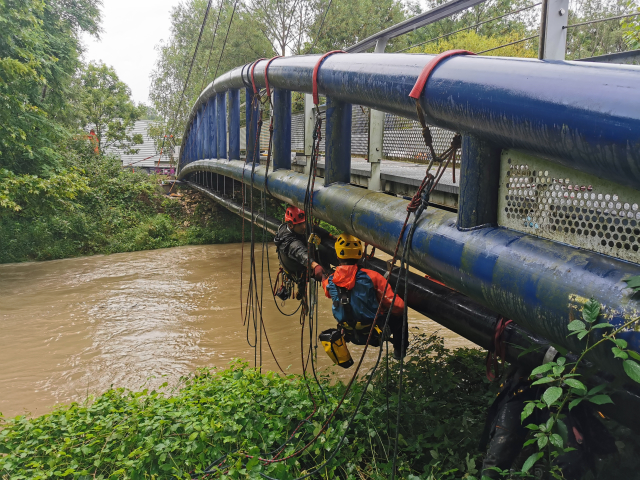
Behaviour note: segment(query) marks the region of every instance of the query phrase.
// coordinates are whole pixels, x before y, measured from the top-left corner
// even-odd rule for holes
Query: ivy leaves
[[[547,466],[551,471],[558,471],[559,467],[553,463],[555,458],[567,451],[568,431],[563,419],[567,409],[569,412],[585,400],[596,405],[612,404],[613,400],[604,391],[606,384],[598,385],[590,389],[579,379],[581,375],[577,371],[578,367],[589,352],[600,345],[609,342],[613,344],[611,351],[614,357],[622,360],[623,369],[631,379],[640,383],[640,365],[635,360],[640,360],[640,356],[636,351],[628,349],[628,344],[624,339],[616,338],[617,334],[636,323],[638,319],[631,320],[618,327],[606,321],[598,322],[601,311],[601,305],[592,299],[583,306],[582,318],[571,321],[568,325],[569,337],[574,335],[583,342],[584,347],[577,360],[569,363],[565,356],[537,367],[531,372],[531,377],[535,379],[531,385],[547,385],[540,399],[526,402],[521,415],[522,422],[532,415],[536,408],[549,411],[549,420],[543,424],[530,424],[526,427],[534,432],[533,438],[524,444],[526,446],[536,443],[539,451],[531,455],[523,465],[522,472],[527,473],[537,461],[544,459]],[[640,287],[640,276],[629,280],[627,284]],[[596,331],[602,331],[598,339],[592,339],[591,334]]]

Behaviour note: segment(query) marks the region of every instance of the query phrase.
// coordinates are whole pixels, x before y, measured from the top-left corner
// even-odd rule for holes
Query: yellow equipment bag
[[[344,368],[349,368],[354,364],[345,341],[340,331],[336,329],[329,329],[322,332],[319,336],[319,338],[327,354],[335,364]]]

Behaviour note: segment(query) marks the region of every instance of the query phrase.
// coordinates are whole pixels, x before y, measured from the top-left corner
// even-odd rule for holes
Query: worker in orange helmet
[[[305,212],[299,208],[290,205],[286,210],[284,222],[279,228],[274,240],[282,269],[289,278],[299,285],[306,280],[306,266],[310,264],[310,277],[321,282],[325,269],[320,263],[324,263],[328,269],[330,260],[320,259],[321,254],[317,253],[315,248],[311,249],[312,257],[309,256],[306,219]],[[312,226],[310,229],[312,241],[320,243],[333,237],[328,231],[318,226]]]

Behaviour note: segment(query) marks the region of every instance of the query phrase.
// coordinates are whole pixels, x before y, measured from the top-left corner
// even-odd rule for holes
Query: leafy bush
[[[132,392],[113,388],[91,402],[60,408],[52,413],[32,419],[22,416],[6,421],[0,433],[0,474],[12,479],[79,478],[185,478],[202,471],[218,458],[224,478],[259,478],[259,472],[281,479],[293,478],[324,462],[336,447],[363,388],[364,381],[360,379],[329,427],[305,453],[282,462],[266,464],[253,457],[260,452],[272,452],[287,441],[297,427],[302,426],[281,451],[266,457],[284,458],[298,450],[316,435],[344,392],[344,384],[320,377],[327,399],[323,401],[317,385],[311,381],[308,385],[300,375],[281,375],[249,368],[246,363],[236,362],[224,371],[200,370],[188,377],[174,390]],[[474,350],[447,351],[438,337],[415,338],[411,359],[406,366],[399,456],[400,478],[452,479],[476,472],[475,461],[479,454],[475,448],[491,393],[483,375],[481,352]],[[346,443],[323,475],[327,478],[387,478],[390,472],[395,417],[397,364],[389,364],[389,422],[387,418],[387,383],[384,368],[380,369],[368,391]],[[308,389],[319,404],[316,413]]]

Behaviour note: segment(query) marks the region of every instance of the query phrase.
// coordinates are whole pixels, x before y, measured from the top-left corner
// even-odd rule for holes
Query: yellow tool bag
[[[336,329],[329,329],[322,332],[319,336],[319,338],[327,354],[335,364],[344,368],[349,368],[354,364],[345,341],[340,331]]]

